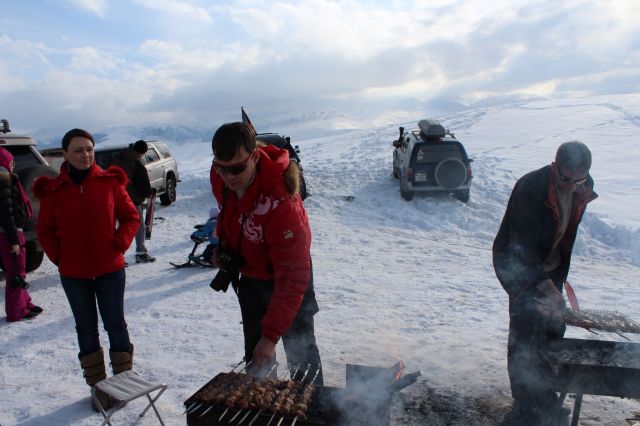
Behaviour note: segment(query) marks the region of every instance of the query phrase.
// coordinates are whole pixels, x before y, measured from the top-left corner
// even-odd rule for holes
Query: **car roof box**
[[[427,119],[419,120],[418,126],[420,130],[422,135],[427,138],[441,137],[445,137],[445,129],[438,121],[434,120]]]

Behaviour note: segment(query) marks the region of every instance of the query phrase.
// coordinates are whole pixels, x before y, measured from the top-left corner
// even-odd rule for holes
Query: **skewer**
[[[197,404],[197,401],[192,402],[188,407],[185,407],[185,409],[182,414],[184,415],[188,411],[196,404]]]
[[[250,361],[244,365],[244,367],[238,372],[240,373],[245,372],[250,365],[252,364],[253,360]]]
[[[232,407],[230,405],[221,415],[218,421],[219,423],[226,414]],[[253,361],[249,361],[245,366],[243,370],[245,370],[252,362]],[[229,421],[230,423],[233,419]],[[242,373],[237,373],[240,374]],[[235,416],[234,417],[235,419]]]
[[[264,408],[261,408],[256,414],[250,422],[249,425],[250,426],[252,425],[264,410]],[[298,372],[300,365],[301,364],[297,364],[294,371],[293,376]],[[270,424],[270,423],[275,415],[275,413],[274,413],[271,418],[268,424]],[[291,375],[290,371],[289,366],[287,366],[287,370]],[[283,376],[282,377],[284,381],[284,376],[285,372],[282,372]],[[274,401],[276,397],[277,399],[277,392],[274,398]]]
[[[227,423],[230,424],[234,421],[243,410],[241,408]]]
[[[241,364],[245,362],[246,358],[247,357],[243,357],[241,361],[234,366],[233,367],[230,372],[234,372],[236,368],[238,368]]]
[[[248,416],[251,412],[253,410],[248,409],[246,413],[237,424],[239,425],[243,423],[243,422]]]
[[[220,422],[222,419],[231,408],[232,407],[227,407],[225,411],[223,412],[219,418],[218,422]]]
[[[197,403],[195,407],[191,406],[193,407],[188,411],[186,412],[187,416],[189,414],[191,414],[198,410],[202,405],[202,403]]]
[[[212,405],[200,415],[199,418],[201,418],[215,406]]]
[[[291,376],[291,380],[293,381],[293,379],[297,373],[300,367],[300,364],[296,365],[296,368]],[[267,424],[267,426],[269,426],[273,420],[276,414],[277,414],[275,410],[269,421]],[[310,367],[310,364],[309,365]]]
[[[309,384],[310,385],[312,385],[316,379],[320,371],[320,367],[319,365],[314,376]],[[292,426],[294,426],[297,421],[298,417],[299,416],[296,416],[293,421],[291,425]]]
[[[248,426],[251,426],[256,420],[264,410],[265,409],[260,409],[253,418],[250,422]]]
[[[616,334],[617,334],[621,337],[627,340],[627,341],[631,341],[630,339],[625,336],[621,333],[620,332],[616,332]]]
[[[311,367],[311,363],[310,362],[307,366],[307,368],[300,381],[301,385],[309,372]],[[285,417],[284,413],[282,416],[276,425],[276,426],[280,426]],[[294,377],[296,372],[297,374],[297,370],[294,374]],[[274,411],[274,417],[276,413]]]
[[[268,378],[271,373],[279,364],[280,363],[276,362],[274,364],[268,372],[266,373],[265,378]],[[247,413],[245,415],[238,423],[238,426],[243,421],[252,410],[251,409],[247,409]],[[239,413],[243,411],[244,410],[240,410],[229,422],[230,423],[236,418]]]

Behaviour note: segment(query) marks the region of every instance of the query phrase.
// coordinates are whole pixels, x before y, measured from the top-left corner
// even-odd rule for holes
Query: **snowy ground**
[[[392,140],[397,137],[397,125],[411,128],[418,121],[349,132],[298,142],[311,197],[306,201],[314,238],[312,248],[316,291],[321,310],[316,317],[316,334],[323,359],[326,385],[344,387],[346,362],[385,367],[403,359],[409,372],[420,370],[423,376],[394,401],[391,424],[496,424],[511,404],[506,369],[507,299],[492,270],[490,249],[513,184],[520,175],[549,163],[559,143],[577,138],[591,147],[594,157],[592,172],[600,198],[590,205],[577,239],[570,279],[583,307],[617,310],[637,321],[640,296],[640,183],[637,170],[640,163],[640,95],[628,95],[565,101],[544,101],[474,110],[438,118],[462,140],[473,160],[474,181],[468,205],[449,198],[416,196],[412,202],[403,201],[391,172]],[[170,141],[183,171],[176,204],[158,208],[150,252],[159,259],[155,264],[131,265],[127,270],[126,314],[132,340],[136,346],[135,369],[145,377],[170,384],[157,405],[168,424],[185,424],[183,402],[218,372],[227,371],[243,357],[240,314],[234,295],[213,292],[208,285],[215,271],[204,269],[173,269],[167,262],[184,260],[192,247],[189,237],[194,224],[203,222],[213,201],[208,184],[209,144],[179,144]],[[74,323],[55,268],[48,262],[29,276],[32,298],[46,310],[36,320],[0,324],[0,421],[1,425],[96,425],[101,417],[89,408],[88,391],[79,369]],[[580,425],[620,425],[640,407],[637,400],[585,396]],[[138,400],[115,416],[118,423],[157,424],[153,414],[134,420],[143,403]],[[623,340],[620,336],[569,328],[568,337]],[[640,336],[627,335],[633,342],[640,342]],[[126,258],[133,264],[131,249]],[[347,202],[344,195],[356,196]]]

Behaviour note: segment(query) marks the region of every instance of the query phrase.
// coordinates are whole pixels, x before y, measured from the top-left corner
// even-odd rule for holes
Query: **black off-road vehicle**
[[[286,149],[289,153],[289,158],[297,163],[299,169],[300,179],[300,193],[302,200],[306,199],[308,195],[304,174],[299,155],[300,149],[298,145],[292,146],[290,136],[285,136],[275,133],[256,133],[256,139],[268,145],[273,145],[282,149]],[[250,126],[256,131],[243,108],[241,108],[242,117],[242,121]]]
[[[468,158],[464,146],[447,130],[437,120],[421,120],[418,124],[418,129],[407,132],[401,126],[399,138],[393,142],[393,176],[399,180],[401,197],[410,202],[416,192],[435,193],[451,192],[454,197],[465,203],[469,201],[470,195],[470,188],[473,177],[471,167],[472,160]]]

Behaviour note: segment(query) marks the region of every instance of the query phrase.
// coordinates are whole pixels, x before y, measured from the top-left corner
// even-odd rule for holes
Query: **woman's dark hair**
[[[590,150],[584,143],[577,141],[570,141],[561,144],[556,153],[555,161],[557,166],[564,167],[573,170],[587,171],[590,169],[592,162],[592,158]]]
[[[252,153],[256,147],[256,138],[255,131],[247,125],[241,122],[233,122],[224,124],[217,129],[212,139],[212,150],[215,157],[223,161],[231,160],[242,146],[248,153]]]
[[[85,130],[76,128],[70,130],[63,136],[62,141],[62,146],[63,150],[67,150],[71,140],[76,137],[83,137],[89,139],[92,143],[93,146],[95,146],[95,142],[91,134]]]

